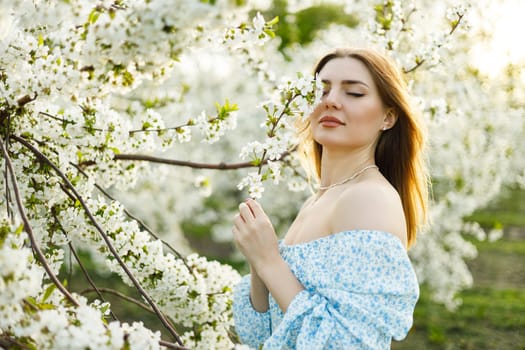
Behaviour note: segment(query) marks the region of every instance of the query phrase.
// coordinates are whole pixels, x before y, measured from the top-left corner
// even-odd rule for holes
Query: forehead
[[[339,57],[328,61],[319,73],[320,80],[325,80],[334,83],[346,80],[356,80],[361,81],[372,87],[374,84],[373,78],[365,64],[359,60],[351,57]]]

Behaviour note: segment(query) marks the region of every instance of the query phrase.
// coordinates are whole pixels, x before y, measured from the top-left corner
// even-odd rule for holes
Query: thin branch
[[[209,164],[211,163],[199,163],[158,157],[140,154],[116,154],[113,159],[116,160],[145,161],[156,163],[179,166],[188,167],[196,169],[232,170],[254,167],[259,167],[251,162],[227,163]],[[95,165],[95,161],[90,160],[79,163],[78,166],[83,167]],[[287,151],[281,154],[281,159],[290,153]],[[261,164],[266,164],[268,160],[264,160]]]
[[[280,121],[284,115],[285,111],[286,111],[293,100],[299,96],[297,93],[296,95],[292,96],[286,103],[277,120],[272,127],[270,131],[268,136],[271,138],[275,136],[275,130]],[[268,162],[265,158],[267,153],[267,149],[264,149],[261,159],[261,161],[258,166],[258,174],[260,174],[262,169],[262,166]]]
[[[69,120],[55,116],[51,114],[45,112],[39,111],[38,114],[45,116],[54,120],[56,120],[61,122],[64,124],[70,124],[74,125],[78,124],[74,121]]]
[[[99,288],[99,291],[110,294],[114,295],[127,301],[137,305],[148,312],[155,313],[148,305],[143,303],[120,292],[112,289],[106,288]],[[190,350],[186,348],[179,345],[160,340],[159,344],[167,347],[171,349],[184,350]],[[87,289],[80,292],[81,295],[88,293],[96,291],[92,289]]]
[[[9,190],[9,183],[8,170],[7,163],[5,163],[4,176],[5,182],[4,180],[5,186],[5,195],[6,205],[7,217],[11,219],[11,222],[15,222],[14,221],[13,209],[11,205],[12,201],[11,194]],[[11,123],[11,113],[5,113],[8,115],[2,121],[7,119],[6,123],[7,123],[5,131],[7,135],[0,135],[0,136],[5,137],[6,144],[9,144],[9,138]]]
[[[458,18],[457,20],[452,27],[448,34],[448,36],[451,36],[459,26],[464,16],[465,15],[459,15],[458,13]],[[407,70],[403,70],[404,74],[409,73],[415,70],[421,66],[426,60],[424,59],[422,59],[414,65],[414,66]],[[436,46],[439,48],[443,45],[441,44],[440,44]]]
[[[8,174],[7,163],[5,163],[5,168],[3,172],[5,188],[5,200],[6,204],[7,218],[10,218],[12,222],[14,218],[13,211],[13,210],[11,206],[11,202],[9,186],[9,179]]]
[[[100,289],[96,286],[94,282],[91,278],[88,272],[85,268],[71,242],[69,242],[68,245],[72,254],[79,265],[83,274],[88,282],[96,293],[102,302],[106,302],[106,301],[103,296]],[[110,314],[114,320],[120,321],[119,320],[112,310],[110,308]],[[60,222],[59,225],[61,226]]]
[[[35,92],[33,97],[26,95],[22,97],[17,100],[17,103],[19,107],[23,107],[27,104],[35,100],[38,96],[37,92]]]
[[[190,349],[179,345],[162,340],[161,341],[160,339],[159,344],[168,348],[168,349],[181,350],[190,350]]]
[[[68,124],[75,125],[78,123],[77,122],[58,117],[51,114],[45,112],[39,111],[38,114],[45,116],[52,119],[60,122],[63,124],[67,125]],[[86,130],[91,130],[100,132],[104,132],[108,130],[106,130],[92,127],[87,128],[85,125],[81,127]]]
[[[72,200],[74,204],[76,202],[76,198],[73,195],[67,188],[64,184],[60,183],[59,185],[61,189],[69,198],[71,200]]]
[[[425,59],[421,59],[421,60],[417,62],[414,66],[407,70],[404,70],[405,75],[406,74],[414,71],[420,67],[426,60]]]
[[[11,176],[12,187],[14,192],[17,206],[20,215],[24,224],[24,229],[29,236],[32,248],[38,259],[53,282],[66,298],[74,305],[78,307],[79,303],[74,298],[58,279],[51,269],[43,253],[37,243],[33,232],[24,208],[22,204],[22,199],[20,195],[15,174],[8,152],[4,145],[3,139],[0,136],[0,147],[5,159],[9,171]]]
[[[458,19],[451,29],[448,34],[449,36],[452,35],[459,26],[460,23],[464,16],[465,15],[460,15],[457,13],[455,14],[458,14]]]
[[[73,268],[72,259],[72,255],[73,254],[69,253],[67,259],[67,280],[69,285],[70,283],[71,280],[72,282]]]
[[[166,131],[171,130],[178,130],[184,127],[188,127],[196,125],[195,124],[195,122],[191,119],[185,123],[177,126],[164,128],[146,129],[140,129],[130,130],[129,133],[130,136],[133,136],[133,134],[141,132],[157,132],[157,133]],[[213,123],[215,121],[220,119],[221,118],[217,116],[209,119],[205,122],[209,123]]]
[[[88,288],[80,292],[81,296],[88,293],[97,292],[97,294],[101,292],[114,295],[118,297],[134,304],[140,307],[145,310],[154,314],[155,312],[150,306],[138,300],[128,296],[116,290],[108,288],[97,288],[99,289],[92,288]]]
[[[148,161],[154,163],[161,163],[170,165],[174,165],[193,168],[200,169],[232,170],[236,169],[253,167],[254,165],[250,162],[228,163],[223,162],[216,164],[200,163],[170,159],[138,154],[116,154],[114,157],[115,160],[127,160]]]
[[[137,129],[131,130],[129,131],[129,135],[132,136],[136,133],[145,132],[154,132],[158,133],[163,132],[170,130],[177,130],[183,127],[187,126],[191,126],[192,124],[188,122],[189,123],[182,124],[178,126],[172,127],[163,128],[149,129]]]
[[[407,30],[406,24],[409,22],[411,15],[415,13],[416,12],[416,8],[415,7],[410,10],[410,11],[406,16],[406,17],[401,19],[402,26],[400,30],[400,33]],[[399,38],[399,33],[398,36]]]
[[[0,334],[0,348],[5,349],[13,349],[15,345],[15,347],[23,350],[31,350],[32,348],[25,344],[21,343],[16,339],[11,337],[8,335],[4,334]]]
[[[188,127],[196,125],[194,121],[190,119],[190,120],[183,124],[176,126],[164,128],[155,128],[139,129],[129,130],[129,136],[133,136],[135,133],[144,132],[154,132],[158,133],[163,132],[170,130],[178,130],[184,127]],[[71,120],[64,119],[46,112],[40,111],[37,113],[49,118],[60,122],[66,125],[68,124],[75,125],[78,123]],[[98,128],[82,126],[83,128],[100,132],[108,132],[111,130],[107,130]],[[208,120],[207,119],[207,123],[211,123],[221,118],[219,117],[215,117]]]
[[[134,220],[140,225],[152,236],[156,239],[161,241],[165,245],[180,259],[182,260],[188,270],[193,274],[193,269],[188,265],[186,260],[182,254],[180,253],[167,242],[159,238],[159,236],[153,232],[153,230],[148,227],[141,219],[131,213],[128,209],[124,208],[124,211],[127,216]],[[116,201],[116,199],[112,196],[105,190],[102,187],[95,183],[95,187],[102,193],[111,200]],[[76,168],[79,172],[87,178],[90,178],[79,166],[71,162],[69,163]]]
[[[56,165],[52,162],[42,153],[27,141],[20,137],[15,135],[11,135],[12,138],[23,145],[30,150],[42,161],[50,166],[64,182],[75,196],[82,206],[85,212],[92,224],[100,234],[104,240],[108,248],[126,274],[140,293],[148,302],[155,311],[160,320],[166,328],[179,344],[182,345],[182,341],[180,337],[153,300],[143,288],[117,252],[110,239],[96,220],[82,197],[68,179]]]

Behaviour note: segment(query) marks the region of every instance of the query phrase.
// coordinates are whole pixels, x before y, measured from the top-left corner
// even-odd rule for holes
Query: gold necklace
[[[368,165],[355,173],[351,176],[350,177],[345,179],[340,182],[332,184],[333,185],[323,186],[319,186],[319,190],[325,191],[337,186],[342,185],[354,179],[364,172],[365,171],[372,168],[378,168],[378,166],[376,165]]]

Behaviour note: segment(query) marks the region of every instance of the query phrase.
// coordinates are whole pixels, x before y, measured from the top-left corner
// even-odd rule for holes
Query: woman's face
[[[325,147],[330,148],[364,148],[374,146],[382,129],[390,126],[385,114],[385,110],[372,77],[366,66],[359,60],[348,57],[330,59],[319,73],[318,77],[322,82],[324,86],[323,98],[310,117],[310,123],[313,139]]]

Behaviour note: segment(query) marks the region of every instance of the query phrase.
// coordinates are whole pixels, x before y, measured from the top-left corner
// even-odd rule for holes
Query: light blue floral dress
[[[263,345],[264,350],[289,349],[307,350],[328,349],[390,350],[391,339],[402,340],[411,328],[414,308],[419,296],[419,289],[417,279],[405,249],[399,239],[392,234],[378,231],[353,230],[336,233],[310,242],[287,246],[281,240],[279,246],[281,255],[305,289],[296,295],[284,315],[270,294],[268,312],[260,313],[253,309],[250,300],[250,275],[245,276],[235,288],[233,310],[236,330],[242,342],[256,349]]]

